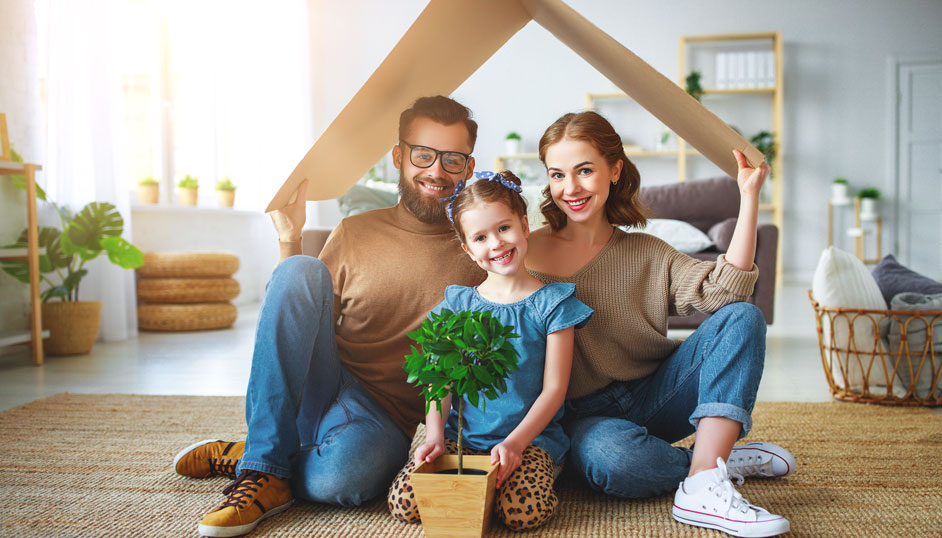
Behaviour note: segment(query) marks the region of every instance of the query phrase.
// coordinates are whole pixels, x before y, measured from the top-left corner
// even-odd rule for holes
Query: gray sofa
[[[682,220],[709,234],[714,226],[736,217],[739,209],[739,191],[735,179],[726,176],[710,179],[683,182],[642,188],[641,199],[649,211],[649,217]],[[747,300],[760,308],[767,323],[771,325],[773,318],[775,273],[778,237],[778,228],[771,224],[759,224],[758,229],[755,261],[759,269],[759,275],[754,294]],[[305,229],[302,238],[302,249],[305,254],[316,256],[320,251],[330,232],[329,228]],[[673,329],[695,328],[706,318],[705,314],[698,313],[690,316],[669,318],[669,327]],[[713,260],[726,249],[711,248],[691,255],[702,260]]]

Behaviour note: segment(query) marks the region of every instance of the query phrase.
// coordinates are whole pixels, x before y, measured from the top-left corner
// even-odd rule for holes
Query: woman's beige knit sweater
[[[541,282],[571,282],[576,284],[576,297],[596,312],[587,327],[575,332],[575,348],[571,379],[567,397],[572,398],[587,395],[615,381],[624,381],[641,378],[651,374],[680,345],[679,341],[666,337],[668,315],[686,315],[695,310],[713,312],[730,303],[746,300],[753,292],[758,270],[754,265],[751,271],[742,271],[727,262],[723,254],[715,261],[700,261],[679,252],[658,238],[642,233],[626,233],[616,228],[608,243],[599,254],[584,267],[571,276],[559,276],[531,271]]]

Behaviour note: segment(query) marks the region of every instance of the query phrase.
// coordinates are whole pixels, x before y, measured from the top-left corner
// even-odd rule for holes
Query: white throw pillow
[[[862,391],[864,372],[869,371],[868,385],[877,396],[881,393],[878,387],[886,388],[886,376],[881,357],[873,354],[875,350],[886,351],[886,344],[880,341],[878,323],[881,316],[848,314],[835,317],[831,336],[831,324],[826,315],[822,320],[825,341],[832,347],[832,375],[837,385],[856,392]],[[823,251],[814,274],[812,285],[812,296],[823,307],[886,310],[887,305],[874,278],[861,261],[853,255],[832,246]],[[854,339],[850,339],[851,319],[853,324]],[[847,364],[847,372],[841,372],[841,364]]]
[[[620,228],[629,233],[641,232],[658,237],[682,253],[690,254],[700,252],[714,245],[713,241],[703,232],[687,222],[671,219],[658,219],[654,218],[647,221],[647,226],[642,229],[622,226]]]

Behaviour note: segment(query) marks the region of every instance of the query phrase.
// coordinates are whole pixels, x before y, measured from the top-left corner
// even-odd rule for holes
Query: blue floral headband
[[[488,171],[476,172],[474,175],[477,180],[495,181],[507,188],[519,194],[522,190],[521,186],[516,184],[505,178],[502,174]],[[452,195],[439,200],[448,204],[446,210],[449,221],[454,222],[452,212],[454,202],[460,193],[466,186],[465,180],[459,180],[456,185]]]

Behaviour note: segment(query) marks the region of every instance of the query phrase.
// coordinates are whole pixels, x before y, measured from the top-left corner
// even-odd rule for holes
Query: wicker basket
[[[50,337],[44,340],[44,350],[50,355],[68,355],[85,354],[91,351],[98,336],[100,324],[100,313],[103,303],[99,301],[52,301],[42,305],[42,327],[50,330]]]
[[[808,295],[813,307],[822,363],[832,395],[840,400],[891,405],[934,406],[942,404],[942,355],[933,345],[933,333],[942,330],[942,310],[877,310],[823,307],[816,302],[809,289]],[[916,349],[910,349],[910,336],[925,329],[925,344]],[[889,332],[898,337],[891,342],[880,336]]]
[[[174,304],[142,304],[138,306],[138,325],[141,330],[158,331],[189,331],[225,328],[231,326],[237,318],[237,308],[229,303],[221,302],[219,303]]]
[[[240,291],[239,283],[234,279],[227,277],[208,277],[206,278],[139,278],[137,284],[137,292],[139,300],[143,303],[207,303],[228,301],[237,297]]]
[[[204,277],[229,277],[239,269],[239,258],[234,255],[222,253],[145,253],[144,258],[144,263],[137,271],[139,276],[150,278],[181,278]]]

